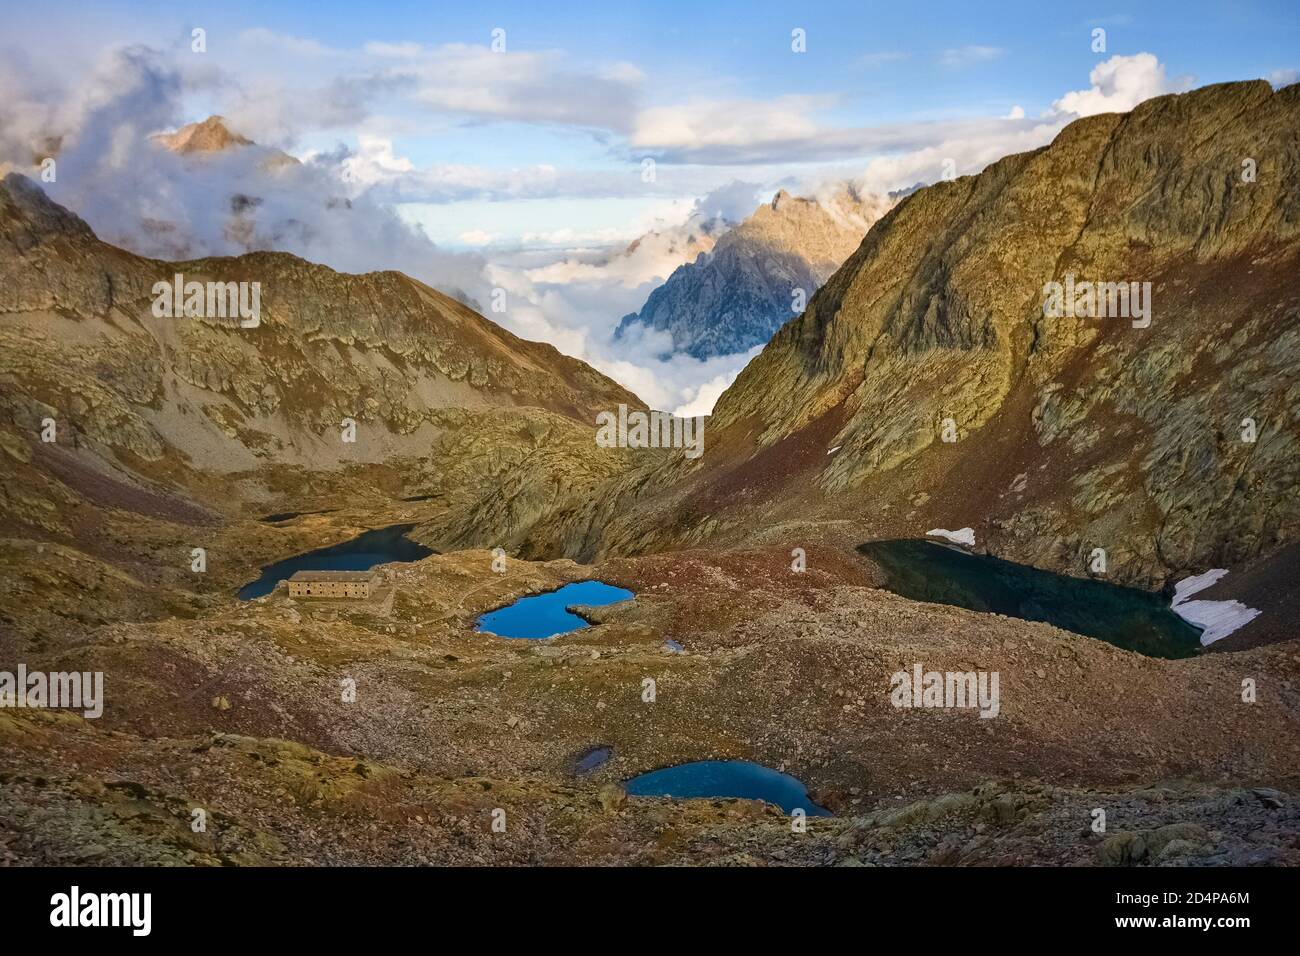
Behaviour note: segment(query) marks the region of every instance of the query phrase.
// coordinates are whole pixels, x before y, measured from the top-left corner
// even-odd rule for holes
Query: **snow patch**
[[[1211,586],[1229,573],[1227,569],[1213,569],[1199,575],[1195,575],[1176,583],[1171,609],[1186,621],[1202,628],[1201,645],[1207,646],[1225,637],[1260,615],[1261,611],[1247,606],[1238,601],[1189,600],[1190,596]]]
[[[946,529],[933,529],[927,532],[927,536],[931,536],[942,537],[954,543],[963,544],[969,547],[975,547],[975,531],[971,528],[967,527],[956,531],[950,531]]]

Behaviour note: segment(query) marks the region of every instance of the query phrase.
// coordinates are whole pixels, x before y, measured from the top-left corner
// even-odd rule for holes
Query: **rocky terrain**
[[[623,317],[616,333],[622,336],[635,323],[672,334],[673,350],[701,359],[746,351],[769,340],[773,333],[796,311],[795,291],[805,303],[856,249],[871,224],[889,208],[890,200],[862,195],[847,185],[825,200],[792,196],[784,190],[738,225],[722,235],[709,252],[678,267],[663,285],[653,291],[640,311]]]
[[[461,542],[518,546],[539,516],[579,501],[621,469],[621,452],[593,447],[590,424],[598,410],[640,401],[607,378],[547,345],[521,341],[454,300],[395,272],[350,276],[276,252],[170,264],[141,258],[100,242],[79,219],[47,200],[35,184],[11,174],[0,189],[0,500],[13,573],[20,579],[111,580],[124,571],[130,579],[108,589],[110,602],[122,600],[187,567],[190,548],[211,544],[226,522],[282,511],[338,507],[341,501],[380,500],[404,507],[403,498],[439,494],[456,507],[439,548]],[[241,328],[236,319],[155,317],[152,288],[179,273],[187,280],[260,283],[261,315],[258,328]],[[15,618],[0,619],[0,642],[14,639]],[[46,420],[54,422],[53,441],[41,440]]]
[[[913,193],[894,208],[723,396],[707,426],[704,457],[595,447],[594,414],[638,399],[584,364],[509,334],[457,301],[398,273],[347,275],[277,252],[172,263],[111,247],[21,176],[0,188],[0,670],[103,671],[104,716],[0,707],[0,863],[345,864],[373,863],[1294,865],[1300,862],[1300,652],[1295,641],[1297,370],[1298,90],[1248,83],[1208,88],[1074,123],[1049,147]],[[1240,596],[1265,613],[1207,655],[1153,659],[1044,624],[911,601],[886,592],[858,542],[971,526],[980,550],[1079,575],[1092,547],[1108,549],[1110,579],[1154,587],[1213,566],[1233,569],[1206,596]],[[439,554],[386,569],[397,590],[390,608],[234,597],[264,564],[399,522]],[[619,784],[644,771],[710,757],[752,760],[796,775],[834,816],[798,825],[755,801],[630,798]],[[595,626],[540,642],[476,633],[476,617],[522,596],[593,577],[634,590],[634,601],[582,611]],[[1043,315],[1042,286],[1065,275],[1153,282],[1152,324]],[[893,707],[890,676],[919,662],[927,669],[999,673],[1000,714]],[[261,283],[261,322],[154,316],[152,286],[180,272],[193,279]],[[578,776],[576,760],[597,745],[613,748],[608,763]],[[1259,177],[1243,184],[1241,157],[1256,159]],[[1244,417],[1259,425],[1255,442],[1239,440]]]
[[[80,220],[48,201],[33,183],[11,174],[0,193],[0,237],[4,242],[3,272],[6,395],[18,426],[32,426],[37,412],[67,416],[67,445],[130,454],[144,464],[167,459],[207,471],[232,472],[268,461],[326,470],[349,460],[374,460],[429,444],[441,413],[535,408],[585,424],[601,409],[620,402],[640,406],[634,396],[582,363],[564,356],[548,345],[522,341],[447,296],[397,273],[346,275],[276,252],[168,264],[144,259],[100,243]],[[261,326],[241,329],[234,318],[157,318],[152,312],[154,282],[170,280],[179,271],[188,280],[261,284]],[[358,422],[356,449],[345,448],[335,434],[346,416]]]
[[[104,625],[76,645],[28,658],[30,666],[104,670],[110,703],[100,721],[38,711],[0,711],[1,852],[12,862],[183,863],[1143,863],[1296,863],[1299,658],[1293,644],[1181,661],[1150,660],[1052,627],[906,601],[860,583],[860,570],[833,551],[810,553],[807,573],[792,573],[779,552],[699,552],[609,562],[596,567],[515,561],[497,575],[487,551],[466,551],[396,567],[397,599],[391,615],[299,605],[280,595],[245,603],[227,600],[198,618]],[[773,809],[744,801],[672,801],[625,797],[617,782],[654,767],[705,758],[750,758],[798,775],[836,818],[809,820],[803,833]],[[635,601],[587,611],[598,626],[547,641],[512,641],[472,631],[476,615],[518,596],[591,575],[636,589]],[[917,659],[938,669],[976,666],[1001,672],[1003,715],[987,722],[972,712],[899,711],[888,702],[889,674]],[[575,758],[596,744],[614,748],[610,761],[586,777],[574,775]],[[1240,679],[1254,675],[1263,691],[1255,705],[1240,702]],[[194,807],[206,810],[209,829],[197,835],[188,827]],[[1107,810],[1107,832],[1092,832],[1092,810]],[[356,681],[355,703],[339,693],[345,678]],[[505,810],[505,833],[490,828],[496,809]],[[642,696],[647,676],[657,683],[653,703]]]
[[[708,453],[696,463],[673,460],[635,477],[633,494],[616,487],[588,516],[610,553],[703,543],[917,536],[929,528],[974,528],[979,549],[1049,569],[1085,575],[1094,548],[1106,550],[1109,579],[1151,588],[1215,566],[1242,573],[1256,566],[1267,580],[1294,580],[1295,560],[1279,558],[1300,528],[1300,420],[1300,287],[1300,199],[1295,131],[1300,113],[1300,89],[1249,81],[1147,100],[1130,113],[1092,116],[1069,125],[1047,148],[1002,159],[980,174],[916,191],[875,224],[858,250],[722,395],[709,422]],[[1069,276],[1088,281],[1151,282],[1150,326],[1137,329],[1129,318],[1048,317],[1044,288]],[[1243,182],[1245,160],[1254,162],[1255,178]]]

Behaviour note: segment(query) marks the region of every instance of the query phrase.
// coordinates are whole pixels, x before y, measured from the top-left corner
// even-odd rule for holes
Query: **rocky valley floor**
[[[97,721],[66,711],[0,710],[0,856],[3,863],[402,864],[1143,864],[1300,863],[1300,810],[1292,797],[1300,778],[1300,651],[1294,641],[1174,661],[1143,657],[1047,625],[909,601],[874,587],[866,559],[829,544],[808,548],[808,571],[795,574],[785,548],[669,553],[590,565],[512,560],[497,574],[488,550],[459,551],[392,566],[397,592],[391,610],[271,597],[241,603],[228,591],[160,601],[151,620],[90,622],[80,631],[53,628],[23,656],[29,669],[104,671],[107,704]],[[717,757],[752,760],[794,774],[834,816],[808,820],[803,832],[775,808],[749,801],[628,798],[619,783],[658,767]],[[590,577],[634,589],[634,601],[583,611],[596,626],[544,641],[504,639],[474,631],[477,616],[518,597]],[[972,710],[905,710],[890,705],[890,675],[919,663],[927,670],[998,671],[1002,710],[991,720]],[[331,514],[301,517],[272,533],[247,521],[223,533],[320,545],[344,536],[355,518]],[[588,776],[575,775],[577,757],[598,744],[613,748],[610,760]],[[1241,700],[1246,677],[1258,687],[1254,704]],[[194,809],[206,813],[206,831],[191,830]],[[1105,834],[1091,828],[1098,807],[1107,814]]]

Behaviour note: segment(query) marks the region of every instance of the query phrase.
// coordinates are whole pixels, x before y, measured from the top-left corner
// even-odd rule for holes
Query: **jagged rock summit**
[[[254,145],[252,140],[230,130],[224,117],[214,114],[202,122],[187,124],[173,133],[158,134],[155,138],[157,142],[174,152],[185,154],[218,152],[236,147]]]
[[[835,270],[859,244],[870,224],[887,210],[891,200],[863,195],[846,184],[823,200],[792,196],[783,189],[740,224],[722,235],[709,252],[677,268],[664,284],[652,292],[640,312],[623,317],[615,334],[627,335],[637,323],[672,336],[673,350],[701,359],[746,351],[765,342]]]

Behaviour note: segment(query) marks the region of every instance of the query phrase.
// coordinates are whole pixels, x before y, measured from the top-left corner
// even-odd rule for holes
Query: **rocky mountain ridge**
[[[185,125],[173,132],[158,134],[154,138],[159,144],[176,153],[187,154],[216,152],[237,147],[254,145],[252,140],[230,130],[226,124],[225,118],[214,114],[203,121]]]
[[[137,499],[172,501],[163,511],[176,514],[278,510],[285,474],[297,474],[298,498],[332,487],[350,475],[383,473],[397,495],[478,470],[447,493],[484,497],[498,518],[478,511],[478,534],[507,544],[543,511],[613,475],[621,452],[594,447],[592,423],[598,410],[641,405],[635,396],[589,367],[544,344],[522,341],[449,297],[398,273],[344,274],[278,252],[170,263],[144,259],[101,242],[80,219],[48,200],[38,186],[13,174],[0,187],[0,436],[7,454],[0,456],[0,507],[13,531],[78,545],[75,503],[100,516],[129,513]],[[172,284],[177,274],[186,282],[259,284],[261,313],[257,328],[241,328],[236,318],[157,317],[153,310],[155,283]],[[53,442],[40,438],[47,419],[57,425]],[[512,483],[509,500],[496,496],[497,481]],[[552,460],[562,479],[542,466]]]
[[[1300,85],[1275,90],[1261,81],[1218,85],[1146,101],[1130,113],[1095,115],[1071,124],[1046,148],[1004,158],[981,173],[915,191],[874,225],[859,248],[723,394],[708,425],[708,451],[700,464],[675,461],[651,468],[586,515],[608,551],[787,538],[792,546],[818,535],[919,537],[929,528],[975,528],[978,547],[1037,566],[1083,575],[1098,547],[1106,552],[1109,579],[1153,588],[1208,567],[1239,568],[1277,553],[1300,534],[1300,374],[1300,149]],[[1154,311],[1148,328],[1136,328],[1130,318],[1050,317],[1043,312],[1046,284],[1065,280],[1150,283]]]

